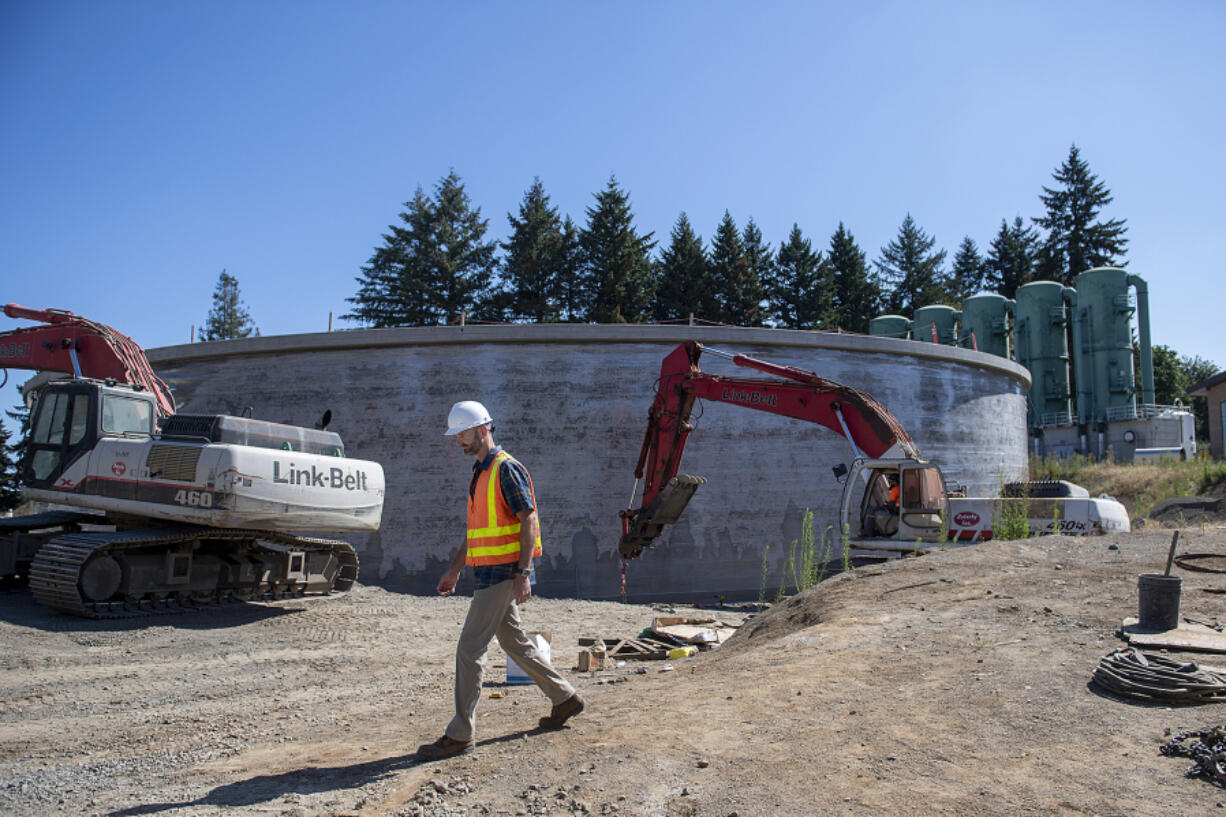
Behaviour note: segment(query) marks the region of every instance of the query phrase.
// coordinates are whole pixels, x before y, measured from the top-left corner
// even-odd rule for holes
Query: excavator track
[[[347,542],[274,532],[233,529],[176,528],[172,529],[70,533],[47,542],[34,557],[29,570],[29,587],[37,602],[64,612],[88,618],[112,618],[165,613],[224,604],[328,594],[348,590],[357,579],[358,560],[354,549]]]

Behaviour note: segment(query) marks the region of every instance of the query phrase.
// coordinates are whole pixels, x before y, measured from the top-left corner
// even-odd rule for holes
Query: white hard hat
[[[484,425],[490,425],[494,422],[487,410],[481,403],[474,401],[462,401],[454,404],[449,413],[447,421],[448,425],[445,435],[455,435],[462,431]]]

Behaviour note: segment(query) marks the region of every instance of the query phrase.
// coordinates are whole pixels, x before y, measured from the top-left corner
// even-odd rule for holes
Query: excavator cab
[[[939,539],[942,514],[947,506],[944,482],[937,467],[920,461],[864,460],[857,463],[846,484],[850,491],[856,485],[863,485],[864,489],[859,501],[858,526],[852,526],[864,538],[886,538],[907,541],[921,540],[932,541]]]
[[[29,438],[22,468],[23,482],[33,488],[53,488],[67,468],[94,449],[100,436],[130,437],[147,439],[153,435],[155,413],[153,399],[148,393],[91,380],[81,379],[50,383],[43,387],[32,412]]]

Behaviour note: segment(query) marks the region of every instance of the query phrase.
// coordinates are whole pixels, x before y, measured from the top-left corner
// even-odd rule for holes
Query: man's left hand
[[[529,600],[532,594],[530,581],[528,576],[520,574],[513,577],[513,584],[514,598],[517,604],[522,604]]]

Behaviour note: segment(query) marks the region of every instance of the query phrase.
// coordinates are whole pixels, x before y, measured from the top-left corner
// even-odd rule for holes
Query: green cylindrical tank
[[[1067,424],[1072,421],[1067,331],[1068,319],[1064,302],[1065,286],[1055,281],[1037,281],[1019,287],[1016,294],[1014,329],[1014,345],[1016,361],[1030,371],[1032,382],[1029,397],[1029,421],[1032,428]]]
[[[1099,423],[1136,416],[1135,370],[1132,353],[1131,321],[1136,309],[1129,292],[1129,274],[1123,269],[1105,267],[1090,270],[1078,275],[1075,284],[1077,293],[1074,314],[1074,354],[1078,356],[1077,367],[1078,377],[1086,381],[1078,384],[1079,413],[1083,422]]]
[[[905,316],[897,315],[881,315],[870,320],[869,335],[876,336],[909,339],[911,322]]]
[[[984,293],[965,298],[962,306],[961,327],[962,328],[960,345],[1006,358],[1010,357],[1010,337],[1008,317],[1013,311],[1015,302],[998,294]]]
[[[952,307],[944,305],[930,305],[918,308],[915,312],[912,331],[914,340],[950,345],[956,344],[958,339],[956,324],[960,313]]]

